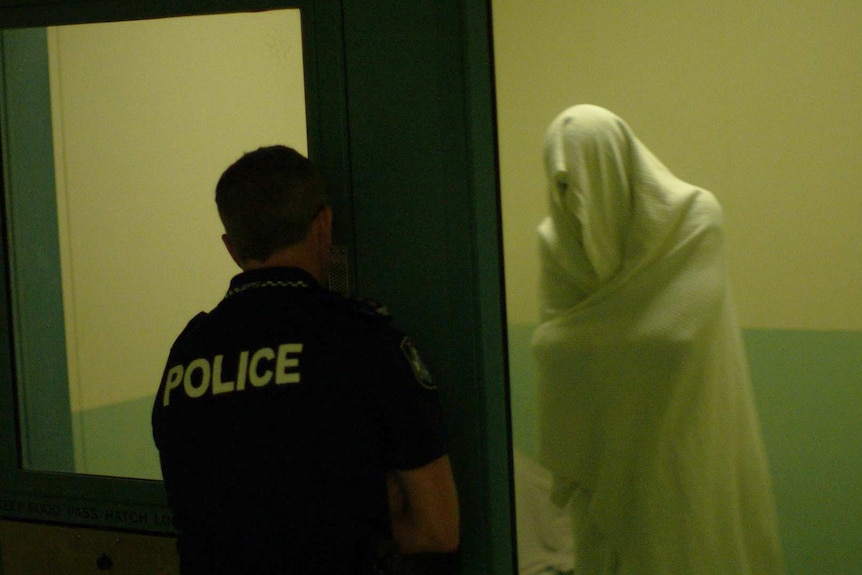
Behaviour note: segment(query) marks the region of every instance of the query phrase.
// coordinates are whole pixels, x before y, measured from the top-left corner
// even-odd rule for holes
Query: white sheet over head
[[[635,136],[623,120],[601,107],[580,104],[563,112],[549,126],[544,144],[550,213],[540,226],[542,320],[533,337],[539,392],[541,462],[553,472],[559,484],[575,486],[582,516],[607,540],[618,557],[620,574],[743,573],[771,574],[784,572],[768,471],[725,265],[721,208],[713,195],[674,176]]]

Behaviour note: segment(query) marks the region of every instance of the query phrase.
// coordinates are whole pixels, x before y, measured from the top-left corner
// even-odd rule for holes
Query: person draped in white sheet
[[[554,473],[556,501],[572,501],[578,562],[576,574],[692,575],[777,574],[784,572],[770,479],[725,265],[721,207],[710,192],[679,180],[638,140],[624,121],[603,108],[582,104],[565,110],[548,126],[545,144],[550,214],[540,225],[542,319],[532,341],[539,386],[540,461]]]

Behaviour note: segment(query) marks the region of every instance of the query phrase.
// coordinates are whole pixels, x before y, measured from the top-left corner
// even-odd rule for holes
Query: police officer
[[[436,387],[409,339],[395,329],[382,309],[326,291],[333,217],[321,182],[311,162],[291,148],[275,145],[246,154],[226,170],[216,186],[216,203],[226,231],[222,241],[243,272],[233,278],[226,296],[214,310],[195,316],[173,345],[154,405],[152,422],[166,489],[177,529],[182,573],[371,573],[387,541],[394,541],[402,553],[454,551],[458,544],[458,507]]]

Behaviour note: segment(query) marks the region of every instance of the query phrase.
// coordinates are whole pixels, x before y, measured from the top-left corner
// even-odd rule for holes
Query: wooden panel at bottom
[[[79,527],[73,527],[0,520],[0,575],[24,575],[69,574],[79,575],[107,573],[114,575],[177,575],[179,570],[174,537],[146,535]]]

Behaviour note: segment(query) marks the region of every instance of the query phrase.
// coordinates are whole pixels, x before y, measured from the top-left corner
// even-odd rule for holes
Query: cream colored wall
[[[508,315],[510,323],[531,323],[537,320],[535,227],[545,213],[542,143],[545,127],[556,114],[577,102],[603,105],[625,118],[640,138],[681,178],[713,191],[725,207],[731,273],[744,328],[862,330],[862,305],[858,305],[862,278],[862,99],[862,3],[850,0],[826,3],[810,0],[792,3],[710,0],[639,1],[493,0],[493,8]]]
[[[74,413],[155,395],[171,342],[195,313],[212,308],[225,293],[229,277],[238,271],[222,246],[213,193],[219,173],[240,155],[263,145],[283,143],[307,152],[300,23],[298,10],[61,27],[49,31],[49,47],[61,252],[71,404]],[[73,417],[78,470],[86,472],[94,443],[81,416]],[[123,448],[153,450],[150,444]]]

